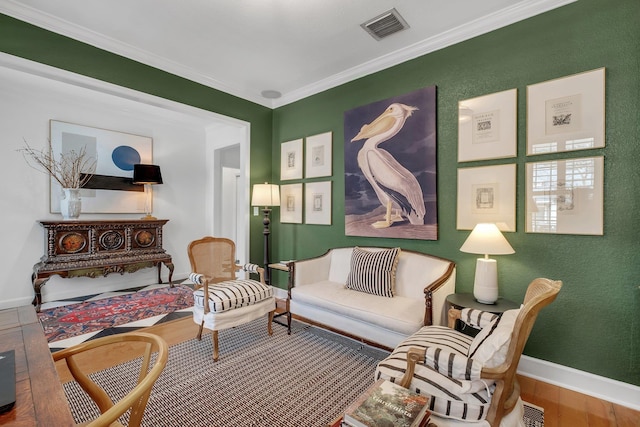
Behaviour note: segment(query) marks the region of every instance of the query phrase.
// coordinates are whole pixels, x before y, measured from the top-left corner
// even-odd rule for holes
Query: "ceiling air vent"
[[[362,24],[361,27],[366,30],[369,34],[377,40],[378,40],[410,27],[403,18],[402,18],[395,8],[394,8]]]

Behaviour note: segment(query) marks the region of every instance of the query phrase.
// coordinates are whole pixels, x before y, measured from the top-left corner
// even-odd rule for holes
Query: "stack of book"
[[[385,426],[404,427],[424,427],[428,426],[431,414],[428,408],[429,397],[417,393],[386,380],[379,380],[370,387],[351,405],[346,410],[342,420],[342,425],[350,427],[381,427]]]

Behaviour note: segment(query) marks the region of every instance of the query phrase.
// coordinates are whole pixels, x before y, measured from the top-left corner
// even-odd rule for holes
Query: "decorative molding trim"
[[[171,60],[116,40],[42,12],[13,0],[6,0],[0,4],[0,12],[32,24],[110,52],[123,56],[244,99],[271,108],[277,108],[359,78],[469,39],[571,3],[578,0],[523,0],[498,12],[481,17],[471,22],[387,55],[385,55],[286,94],[282,97],[274,100],[266,99],[233,86]]]
[[[640,410],[640,387],[630,384],[585,372],[569,367],[523,355],[518,366],[518,374],[581,393],[637,410]]]

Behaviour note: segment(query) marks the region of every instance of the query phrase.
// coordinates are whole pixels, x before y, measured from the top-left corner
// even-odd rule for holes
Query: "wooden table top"
[[[46,425],[65,426],[75,425],[42,328],[38,320],[34,307],[29,305],[10,309],[0,310],[0,352],[15,350],[16,374],[16,403],[13,409],[0,416],[0,425],[15,426],[42,426]]]

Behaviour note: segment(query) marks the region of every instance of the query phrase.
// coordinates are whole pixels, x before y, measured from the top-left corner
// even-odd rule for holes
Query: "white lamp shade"
[[[280,206],[280,193],[278,185],[265,183],[266,184],[256,184],[253,186],[252,199],[252,206]]]
[[[478,254],[493,255],[502,255],[516,253],[511,246],[494,223],[479,223],[474,228],[460,249],[462,252]]]

